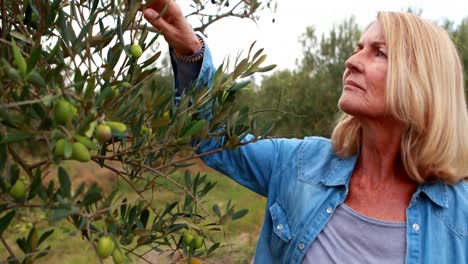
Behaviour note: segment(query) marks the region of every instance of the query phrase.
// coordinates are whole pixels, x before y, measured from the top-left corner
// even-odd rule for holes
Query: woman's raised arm
[[[194,31],[184,16],[179,6],[172,0],[155,0],[143,10],[144,16],[149,22],[161,32],[167,42],[173,48],[177,54],[184,55],[190,55],[194,53],[202,46]],[[161,17],[158,18],[159,14],[163,13]],[[167,4],[167,8],[164,12],[164,10]]]

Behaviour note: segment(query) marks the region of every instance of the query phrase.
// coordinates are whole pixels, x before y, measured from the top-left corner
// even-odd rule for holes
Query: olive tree
[[[246,209],[238,210],[228,203],[227,208],[209,207],[204,196],[215,187],[215,182],[208,181],[206,175],[185,173],[182,182],[170,176],[177,170],[191,165],[193,160],[200,156],[196,151],[198,144],[209,137],[223,136],[222,148],[201,155],[207,155],[247,143],[238,143],[247,133],[263,136],[270,128],[258,128],[248,107],[232,108],[237,92],[248,85],[248,76],[274,68],[261,65],[265,58],[262,49],[256,50],[251,46],[247,56],[235,59],[231,67],[226,63],[220,66],[214,75],[211,87],[194,87],[186,91],[178,105],[174,107],[172,87],[152,77],[159,70],[154,66],[162,51],[152,52],[148,47],[154,46],[160,32],[144,23],[139,9],[146,4],[139,1],[86,0],[80,1],[17,1],[13,0],[1,2],[0,81],[0,239],[8,255],[3,260],[9,263],[31,263],[54,249],[47,245],[47,240],[61,222],[67,221],[92,245],[99,260],[112,256],[114,263],[122,263],[126,257],[141,258],[145,250],[180,252],[189,263],[193,257],[207,257],[223,243],[214,239],[211,234],[222,231],[222,225],[247,213]],[[196,1],[190,2],[194,12],[187,15],[199,17],[201,31],[223,17],[231,16],[258,19],[257,10],[272,8],[273,1],[240,0],[242,1]],[[110,192],[104,192],[98,184],[72,185],[70,159],[85,164],[95,163],[119,176]],[[27,229],[27,235],[16,240],[17,250],[13,249],[8,239],[9,229],[19,214],[38,210],[45,218]],[[182,192],[181,198],[162,205],[153,204],[156,179],[164,179],[174,188]],[[118,182],[125,182],[138,197],[129,199],[118,188]],[[207,111],[211,112],[211,119],[204,118]]]

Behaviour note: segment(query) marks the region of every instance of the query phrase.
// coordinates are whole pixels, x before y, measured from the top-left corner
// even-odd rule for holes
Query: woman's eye
[[[379,56],[387,58],[387,56],[384,52],[379,50],[378,52],[378,56]]]

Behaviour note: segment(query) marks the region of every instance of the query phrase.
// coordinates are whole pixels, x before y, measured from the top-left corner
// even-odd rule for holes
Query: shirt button
[[[282,224],[278,224],[277,227],[278,231],[279,230],[283,229],[283,225]]]
[[[418,231],[420,228],[420,226],[416,223],[415,222],[412,226],[413,230]]]
[[[301,244],[300,242],[298,246],[300,250],[303,250],[305,247],[304,243],[301,242]]]
[[[327,213],[330,214],[332,213],[333,209],[330,207],[329,206],[326,210]]]

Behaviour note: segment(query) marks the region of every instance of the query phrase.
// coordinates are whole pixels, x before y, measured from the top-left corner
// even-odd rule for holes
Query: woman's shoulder
[[[451,200],[454,202],[459,203],[465,205],[466,210],[468,215],[468,181],[462,181],[458,183],[453,185],[451,185],[447,184],[447,194],[449,201]]]
[[[297,138],[271,138],[281,154],[282,153],[297,156],[301,159],[311,161],[317,159],[324,161],[333,160],[341,160],[336,154],[331,140],[327,138],[315,136],[311,136],[309,137],[305,137],[301,139]]]
[[[306,156],[310,155],[322,157],[328,157],[333,159],[338,158],[335,153],[332,142],[330,139],[322,137],[313,136],[311,137],[305,137],[303,140],[302,148],[301,153]]]
[[[468,238],[468,222],[465,220],[468,219],[468,182],[462,181],[457,184],[451,185],[445,184],[446,187],[442,193],[446,200],[445,207],[437,206],[433,207],[433,211],[446,225],[449,229],[456,233],[459,237]]]
[[[461,181],[455,184],[451,184],[441,181],[437,181],[439,182],[427,183],[421,185],[423,192],[434,202],[441,207],[449,208],[453,207],[457,207],[463,204],[463,209],[468,212],[468,206],[466,206],[468,203],[468,181]]]
[[[306,148],[311,151],[314,148],[332,148],[332,143],[330,139],[318,136],[309,136],[301,139],[299,138],[279,138],[279,140],[287,142],[290,144],[300,145],[301,147]]]
[[[332,148],[331,140],[326,138],[314,136],[301,138],[276,137],[269,137],[261,138],[254,140],[256,138],[252,135],[248,135],[242,140],[245,141],[255,141],[259,143],[259,144],[251,146],[259,147],[263,144],[271,144],[276,145],[277,148],[285,150],[290,149],[296,149],[302,151],[312,151],[315,149],[328,148]]]
[[[301,158],[312,156],[316,157],[318,153],[322,157],[328,156],[333,157],[334,153],[331,140],[323,137],[311,136],[312,137],[296,138],[271,138],[279,151],[279,152],[289,156],[290,155],[298,156]]]
[[[317,136],[307,136],[309,137],[304,137],[304,139],[303,140],[307,142],[312,142],[326,144],[330,144],[331,146],[331,139],[323,137]]]
[[[354,167],[356,160],[356,155],[344,159],[340,158],[336,153],[333,147],[332,141],[330,139],[321,137],[307,137],[302,140],[302,143],[297,152],[297,171],[298,179],[303,182],[314,184],[321,182],[332,185],[346,182]]]

